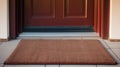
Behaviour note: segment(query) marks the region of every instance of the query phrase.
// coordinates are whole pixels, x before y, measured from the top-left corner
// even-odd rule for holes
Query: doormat
[[[5,62],[5,64],[10,64],[14,65],[19,64],[23,64],[27,65],[32,64],[91,64],[89,65],[94,64],[103,64],[107,65],[106,64],[110,65],[112,64],[116,64],[115,60],[112,57],[102,45],[102,43],[98,40],[64,40],[60,39],[56,40],[58,39],[53,40],[47,39],[48,40],[36,39],[25,39],[21,40],[21,41],[17,47],[11,55]]]

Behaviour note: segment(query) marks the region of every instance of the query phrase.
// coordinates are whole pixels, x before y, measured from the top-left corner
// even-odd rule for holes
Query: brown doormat
[[[116,63],[112,57],[102,45],[100,41],[96,40],[61,40],[63,39],[55,40],[45,40],[35,39],[37,40],[33,39],[33,40],[28,39],[24,39],[23,41],[22,39],[18,46],[12,54],[7,60],[5,63],[6,64],[116,64]]]

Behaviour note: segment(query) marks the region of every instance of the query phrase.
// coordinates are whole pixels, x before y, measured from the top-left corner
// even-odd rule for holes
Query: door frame
[[[97,33],[99,33],[99,36],[104,39],[108,39],[109,37],[109,26],[110,20],[109,22],[110,16],[110,0],[94,0],[94,6],[95,4],[94,9],[94,28]],[[22,1],[24,0],[9,0],[9,23],[10,27],[9,25],[10,29],[9,28],[10,32],[9,34],[11,35],[9,36],[11,39],[15,39],[19,34],[20,33],[22,32],[23,28],[23,19],[24,21],[23,16],[23,8],[22,10],[23,6]]]

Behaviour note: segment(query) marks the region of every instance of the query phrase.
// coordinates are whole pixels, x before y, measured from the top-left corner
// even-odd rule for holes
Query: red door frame
[[[95,31],[99,33],[100,37],[104,39],[108,39],[109,37],[109,26],[110,12],[110,0],[95,0],[95,4],[93,5],[95,5],[94,9],[95,7],[94,12],[95,10],[94,14],[95,12],[94,17],[94,27]],[[9,3],[9,7],[10,9],[9,10],[10,14],[9,12],[10,26],[10,38],[15,39],[18,35],[18,34],[22,32],[23,24],[22,26],[22,4],[18,4],[23,1],[21,0],[10,0]],[[21,12],[19,12],[20,10]]]

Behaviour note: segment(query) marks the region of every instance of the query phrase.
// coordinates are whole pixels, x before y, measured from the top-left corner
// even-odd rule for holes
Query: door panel
[[[62,22],[66,25],[73,26],[73,25],[76,26],[93,26],[93,21],[94,23],[93,19],[94,21],[94,15],[93,17],[94,13],[94,0],[64,0],[63,8],[64,6],[63,10],[63,14],[64,12],[63,17],[61,21]]]
[[[26,26],[45,26],[47,24],[54,23],[55,21],[55,0],[24,0],[24,9],[25,23],[24,21],[25,25]]]
[[[24,14],[25,18],[23,19],[25,19],[24,24],[25,22],[25,26],[93,26],[94,11],[94,0],[24,0]]]
[[[33,14],[32,16],[34,17],[41,18],[54,18],[55,14],[55,1],[53,0],[32,0],[33,2],[31,5],[33,13],[32,11],[32,15]]]
[[[63,0],[65,1],[64,5],[65,5],[64,9],[65,7],[65,12],[64,10],[65,16],[63,17],[67,17],[80,18],[85,18],[87,14],[87,0]]]

